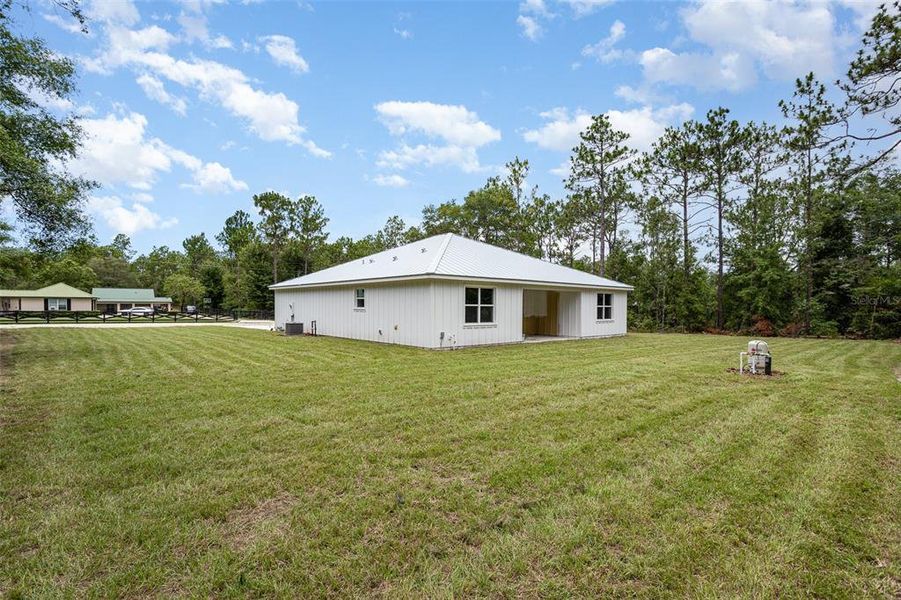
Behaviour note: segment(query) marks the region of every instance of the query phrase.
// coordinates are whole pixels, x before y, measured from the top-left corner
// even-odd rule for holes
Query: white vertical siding
[[[609,320],[597,320],[597,290],[586,290],[581,293],[581,330],[580,337],[596,337],[622,335],[626,334],[627,322],[627,292],[613,292],[613,318]]]
[[[478,287],[480,284],[451,281],[433,281],[434,347],[438,346],[440,332],[445,332],[444,346],[465,346],[509,343],[522,341],[523,296],[521,287],[481,284],[483,287],[494,287],[495,294],[494,324],[487,325],[477,324],[465,324],[464,319],[464,287]]]
[[[498,344],[520,342],[523,338],[522,328],[524,291],[520,286],[491,284],[495,291],[495,322],[491,324],[465,324],[464,319],[464,291],[466,287],[486,287],[490,285],[447,280],[435,280],[365,286],[366,310],[355,310],[354,286],[275,290],[275,317],[278,328],[291,321],[303,323],[307,331],[316,320],[318,334],[431,348]],[[614,292],[613,320],[600,322],[596,318],[596,290],[560,291],[558,310],[558,334],[569,337],[596,337],[626,334],[627,296],[626,292]]]
[[[284,327],[286,322],[291,322],[291,310],[288,305],[293,304],[293,322],[303,322],[305,331],[309,330],[312,321],[317,321],[317,334],[417,346],[428,346],[428,333],[431,320],[431,286],[427,283],[409,282],[402,285],[382,285],[365,287],[365,309],[355,309],[354,287],[330,287],[281,290],[275,291],[275,318],[277,327]]]
[[[558,335],[565,337],[580,337],[582,329],[581,324],[581,305],[582,293],[578,291],[566,291],[560,293],[558,308]]]

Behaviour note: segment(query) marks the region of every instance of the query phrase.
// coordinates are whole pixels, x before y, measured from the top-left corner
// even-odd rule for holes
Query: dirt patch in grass
[[[243,507],[232,510],[226,518],[226,538],[233,549],[240,551],[250,547],[263,538],[281,535],[287,530],[288,522],[287,516],[297,501],[295,497],[288,494],[282,494],[265,500],[252,507]]]
[[[901,382],[901,365],[897,365],[893,370],[894,373],[898,382]]]
[[[777,370],[772,370],[771,375],[767,375],[763,373],[757,373],[745,372],[740,374],[753,377],[770,378],[777,378],[781,377],[785,375],[785,373]],[[733,367],[726,369],[726,372],[737,374],[739,374],[738,369]]]

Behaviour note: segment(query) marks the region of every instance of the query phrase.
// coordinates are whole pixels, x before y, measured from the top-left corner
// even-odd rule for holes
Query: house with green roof
[[[171,310],[172,301],[171,297],[156,296],[154,289],[148,288],[93,288],[91,293],[95,300],[96,310],[107,313],[117,313],[123,310],[138,307],[150,307],[160,310],[167,311]]]
[[[88,311],[95,310],[93,295],[64,283],[59,283],[33,290],[8,290],[0,289],[0,311]]]

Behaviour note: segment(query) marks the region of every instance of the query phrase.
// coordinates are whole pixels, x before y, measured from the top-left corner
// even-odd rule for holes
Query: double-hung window
[[[365,289],[361,288],[357,288],[355,291],[355,309],[365,309]]]
[[[492,288],[481,288],[465,287],[465,323],[469,324],[484,323],[494,323],[494,295],[495,290]]]
[[[613,317],[613,294],[609,293],[597,293],[597,320],[611,320]]]
[[[68,303],[68,299],[62,298],[48,298],[47,302],[48,310],[55,311],[65,311],[69,310]]]

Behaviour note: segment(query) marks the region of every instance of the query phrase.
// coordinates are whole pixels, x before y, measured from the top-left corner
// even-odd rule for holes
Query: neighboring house
[[[63,283],[58,283],[35,290],[0,290],[0,310],[7,311],[89,311],[94,310],[93,295]]]
[[[171,297],[156,297],[154,289],[144,288],[93,288],[92,293],[96,300],[96,310],[106,313],[117,313],[122,310],[138,307],[150,307],[167,311],[171,310],[172,301]]]
[[[580,338],[625,335],[627,323],[627,295],[631,286],[452,234],[433,237],[270,286],[274,290],[276,327],[283,328],[286,323],[302,323],[307,332],[315,321],[317,334],[431,348],[440,348],[520,342],[530,335]]]

